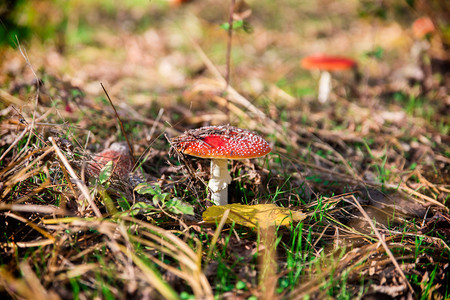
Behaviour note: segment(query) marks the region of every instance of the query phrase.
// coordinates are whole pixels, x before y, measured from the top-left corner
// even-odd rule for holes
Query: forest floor
[[[228,23],[231,1],[194,1],[179,5],[155,1],[129,0],[119,3],[80,1],[59,3],[40,1],[24,4],[22,15],[29,20],[30,38],[15,40],[16,46],[0,48],[0,255],[0,295],[17,299],[99,298],[116,299],[278,299],[328,298],[351,299],[448,299],[450,295],[450,217],[449,213],[450,171],[450,59],[445,42],[445,9],[430,7],[440,1],[413,8],[404,3],[374,4],[356,1],[258,1],[240,2],[234,17],[245,21],[233,23],[231,55],[227,63]],[[202,215],[211,205],[208,199],[209,160],[169,154],[170,139],[197,127],[226,124],[255,131],[270,144],[272,151],[263,158],[230,161],[229,202],[248,205],[271,204],[305,214],[302,221],[292,219],[287,226],[263,226],[227,222],[219,216],[216,222],[204,222]],[[317,52],[348,57],[357,61],[358,69],[332,73],[332,89],[327,102],[317,101],[319,71],[302,69],[300,59]],[[118,141],[127,146],[127,139],[133,155],[122,152],[120,168],[106,164],[98,154]],[[411,28],[415,19],[428,14],[438,28],[436,32],[420,39]]]

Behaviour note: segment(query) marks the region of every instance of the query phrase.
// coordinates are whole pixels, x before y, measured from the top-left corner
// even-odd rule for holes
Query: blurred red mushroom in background
[[[414,62],[420,60],[423,53],[427,51],[430,47],[430,38],[432,34],[436,31],[436,29],[431,19],[427,17],[422,17],[415,20],[411,26],[413,35],[416,38],[411,48],[411,56]]]
[[[231,178],[228,169],[228,159],[247,159],[261,157],[269,153],[271,149],[269,145],[262,137],[251,131],[226,125],[224,126],[209,126],[187,131],[182,135],[171,140],[172,147],[181,153],[202,158],[211,158],[211,178],[208,185],[211,191],[211,200],[217,205],[224,205],[228,204],[228,186],[231,182]]]
[[[434,32],[436,32],[436,28],[432,20],[428,17],[420,17],[414,21],[411,27],[413,35],[415,38],[410,50],[412,62],[410,66],[403,68],[408,72],[402,71],[405,73],[405,77],[421,82],[424,91],[431,89],[433,84],[431,61],[430,62],[429,50],[431,46],[431,38]]]
[[[331,90],[331,71],[342,71],[352,69],[357,66],[357,62],[349,58],[336,56],[329,56],[321,54],[317,54],[315,55],[307,56],[301,60],[301,67],[308,70],[312,70],[316,69],[321,71],[319,82],[319,86],[318,97],[319,102],[324,103],[328,100],[329,94]]]
[[[412,29],[414,36],[418,39],[422,39],[436,30],[434,25],[431,19],[427,17],[422,17],[417,19],[416,19],[412,25]]]
[[[192,0],[168,0],[169,4],[173,6],[178,6],[194,1]]]

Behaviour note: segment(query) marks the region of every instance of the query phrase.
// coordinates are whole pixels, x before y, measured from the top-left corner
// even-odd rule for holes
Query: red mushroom
[[[416,19],[412,25],[412,31],[415,38],[410,50],[412,64],[398,71],[403,71],[405,77],[421,81],[425,90],[428,90],[432,88],[433,84],[432,72],[429,54],[427,53],[431,46],[430,42],[433,34],[436,30],[432,20],[428,17],[423,17]]]
[[[193,1],[194,0],[168,0],[169,4],[173,6],[179,6],[185,4],[186,4]]]
[[[211,178],[208,185],[211,191],[211,199],[215,205],[226,205],[228,202],[228,185],[231,181],[228,169],[228,159],[247,159],[261,157],[265,155],[271,151],[269,144],[257,134],[251,131],[226,125],[227,126],[209,126],[187,131],[182,135],[171,140],[172,147],[183,154],[204,158],[211,158]]]
[[[89,164],[88,169],[89,173],[93,175],[98,176],[101,170],[109,161],[113,162],[112,174],[117,177],[126,177],[132,171],[133,165],[133,161],[127,144],[123,142],[115,142],[108,148],[99,153],[98,153],[93,156],[93,162]]]
[[[321,71],[319,82],[318,100],[322,103],[327,102],[329,94],[331,90],[331,78],[330,71],[339,71],[351,69],[357,66],[355,61],[351,59],[343,57],[333,56],[328,56],[321,54],[315,55],[308,56],[302,59],[301,64],[302,67],[309,70],[316,69]]]
[[[435,31],[435,27],[433,23],[430,18],[426,17],[422,17],[417,19],[416,19],[412,25],[412,30],[414,35],[417,39],[421,39],[425,37],[425,36],[434,32]]]

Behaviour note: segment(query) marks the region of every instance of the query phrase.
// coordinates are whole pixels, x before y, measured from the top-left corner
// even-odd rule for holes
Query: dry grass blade
[[[12,248],[16,248],[16,246],[20,248],[28,248],[41,247],[53,244],[55,243],[55,241],[51,239],[47,239],[43,240],[42,239],[33,241],[25,242],[18,242],[5,244],[5,246]]]
[[[47,292],[40,282],[35,273],[31,269],[27,262],[25,261],[20,264],[20,270],[22,274],[23,278],[17,278],[7,270],[4,267],[0,268],[0,287],[6,290],[9,294],[21,299],[52,300],[60,299],[61,298],[52,292]]]
[[[167,255],[172,257],[176,257],[178,261],[183,262],[183,264],[189,268],[189,269],[194,270],[198,268],[196,261],[194,261],[184,253],[180,251],[176,244],[173,244],[163,239],[160,235],[151,233],[146,231],[140,231],[143,238],[132,236],[129,238],[132,240],[144,244],[148,247],[155,250],[159,253],[163,253]]]
[[[55,240],[55,237],[32,222],[27,220],[27,219],[12,213],[6,211],[5,216],[10,217],[25,223],[28,227],[29,226],[44,236],[50,240]]]
[[[45,181],[38,187],[33,190],[22,197],[16,200],[15,203],[17,204],[25,202],[31,198],[36,195],[38,195],[46,190],[50,184],[51,184],[49,171],[47,166],[45,165],[44,164],[43,170],[46,177]]]
[[[130,256],[135,264],[140,268],[148,283],[152,286],[166,299],[179,299],[179,297],[175,291],[165,282],[162,279],[150,266],[141,259],[134,253],[132,252],[126,247],[122,245],[119,245],[120,250],[124,252],[125,254]]]
[[[110,241],[107,244],[116,257],[120,257],[120,253],[125,254],[140,270],[145,277],[138,277],[145,280],[149,285],[153,287],[166,299],[179,299],[177,292],[163,279],[159,273],[149,262],[153,262],[161,268],[179,277],[187,282],[198,299],[212,299],[213,295],[211,287],[208,281],[202,271],[200,257],[183,241],[173,234],[166,230],[142,221],[129,217],[121,217],[119,224],[106,220],[100,222],[98,219],[74,218],[52,219],[44,220],[43,224],[56,224],[61,223],[68,224],[72,227],[87,228],[94,228],[108,237]],[[155,253],[173,258],[179,265],[180,269],[167,264],[155,257]],[[70,271],[64,275],[60,279],[71,277],[81,273],[83,269],[75,269],[79,270],[74,273]],[[126,259],[120,258],[124,266],[128,265]],[[94,250],[94,247],[86,249],[85,254]],[[127,266],[128,274],[133,274],[137,271],[130,270]],[[122,239],[117,235],[117,231],[121,233]],[[115,254],[116,249],[120,252]],[[130,232],[130,225],[133,229]],[[128,275],[133,277],[136,275]]]
[[[40,81],[28,57],[26,50],[21,46],[17,36],[16,37],[16,43],[21,54],[25,60],[28,67],[31,71],[35,79],[36,83],[36,91],[34,99],[35,99],[34,103],[33,110],[31,125],[31,131],[33,131],[35,127],[36,123],[36,119],[38,106],[39,102],[40,86]],[[32,135],[30,134],[25,145],[24,149],[28,148],[28,146],[31,140]]]
[[[16,184],[25,180],[39,173],[40,173],[40,169],[35,169],[27,173],[32,168],[39,163],[54,150],[50,147],[45,149],[44,153],[39,156],[31,162],[25,167],[21,169],[3,182],[5,186],[1,198],[5,198],[11,190]],[[16,164],[7,167],[1,175],[5,177],[14,171],[15,171]],[[35,150],[36,153],[41,151]],[[32,155],[29,153],[28,157]]]
[[[28,212],[44,214],[59,215],[64,215],[66,212],[62,209],[58,207],[47,205],[22,204],[8,204],[0,203],[0,210],[8,210],[22,212]]]
[[[69,173],[71,177],[71,180],[75,181],[75,182],[82,193],[84,197],[88,202],[92,208],[96,216],[100,218],[102,217],[102,215],[91,196],[87,187],[84,182],[83,182],[79,179],[78,178],[75,172],[66,158],[57,145],[52,137],[49,138],[57,155],[60,159]]]
[[[135,240],[168,255],[172,257],[180,263],[181,273],[174,270],[179,276],[188,282],[197,298],[213,299],[213,295],[211,287],[208,281],[202,271],[200,256],[193,251],[186,243],[176,236],[168,231],[148,223],[127,217],[123,217],[122,220],[138,225],[142,228],[140,231],[140,235],[146,237],[147,239],[140,238],[136,236],[130,235],[130,240]],[[150,259],[164,268],[168,267],[167,265],[155,259]]]
[[[32,270],[27,261],[25,261],[20,264],[20,268],[26,283],[32,292],[31,297],[33,299],[40,300],[44,300],[48,299],[51,300],[56,299],[60,299],[60,297],[51,291],[49,292],[42,286],[40,281],[36,274]]]
[[[231,209],[227,209],[223,214],[223,215],[216,229],[210,244],[207,256],[210,259],[218,239],[226,222]]]
[[[180,250],[190,258],[194,261],[196,260],[197,256],[193,250],[185,243],[176,236],[168,231],[140,220],[128,217],[122,217],[123,220],[129,222],[137,224],[160,235],[165,237],[166,238],[173,244],[177,246],[178,246],[179,251]]]
[[[201,271],[201,264],[200,266],[195,262],[191,260],[185,255],[176,251],[176,249],[169,250],[170,246],[166,244],[160,246],[156,243],[148,241],[150,240],[132,236],[132,240],[157,251],[158,253],[167,255],[177,260],[180,265],[180,269],[176,268],[165,263],[149,254],[142,254],[147,258],[163,269],[173,274],[186,281],[193,291],[197,298],[212,298],[212,292],[207,280]]]
[[[22,106],[25,105],[25,102],[19,98],[15,97],[12,95],[1,89],[0,90],[0,100],[5,102],[11,104],[18,106]]]
[[[405,185],[406,184],[401,183],[400,185],[390,184],[386,184],[386,186],[390,188],[396,189],[398,188],[402,190],[403,192],[408,193],[431,203],[438,206],[443,209],[447,212],[449,212],[449,208],[447,207],[442,203],[432,198],[422,194],[412,189]]]
[[[16,137],[14,141],[5,151],[0,158],[0,161],[2,161],[6,156],[17,144],[25,135],[31,128],[32,127],[28,126],[21,132],[21,134]]]
[[[360,271],[359,265],[360,265],[370,257],[377,253],[378,245],[374,243],[362,246],[361,248],[356,248],[348,252],[338,261],[333,258],[332,253],[330,262],[326,266],[326,268],[321,270],[309,280],[292,291],[289,295],[291,299],[303,299],[309,295],[316,295],[319,291],[325,287],[329,279],[337,281],[340,275],[344,270],[348,270],[353,274],[359,275]],[[323,296],[319,298],[325,298]]]
[[[357,199],[353,196],[351,196],[355,205],[364,217],[376,235],[379,241],[383,247],[389,257],[391,261],[394,265],[397,271],[404,281],[411,293],[411,294],[415,294],[414,290],[405,275],[391,251],[387,245],[385,240],[373,223],[372,221],[360,204]]]
[[[226,79],[223,78],[223,77],[208,57],[197,43],[191,39],[191,41],[199,55],[206,65],[216,78],[218,80],[221,82],[222,86],[226,86],[226,91],[230,97],[230,99],[246,108],[256,116],[269,121],[271,121],[265,114],[244,97],[235,90],[231,85],[227,85]]]
[[[90,271],[97,270],[100,266],[97,264],[85,264],[83,265],[73,266],[69,271],[65,273],[61,273],[58,277],[59,280],[63,280],[77,277],[82,275]]]
[[[41,222],[46,225],[59,224],[67,224],[77,222],[77,225],[79,225],[79,223],[86,224],[83,222],[90,221],[94,220],[96,219],[88,218],[84,218],[82,219],[78,217],[67,217],[65,218],[58,218],[46,219],[42,219]]]

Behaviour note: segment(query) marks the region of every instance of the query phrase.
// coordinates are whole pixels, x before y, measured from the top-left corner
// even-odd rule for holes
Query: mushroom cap
[[[269,145],[263,138],[251,131],[226,125],[227,126],[209,126],[187,131],[182,135],[171,140],[173,147],[182,153],[202,158],[225,159],[243,159],[261,157],[272,151]]]
[[[133,166],[133,162],[131,154],[127,144],[122,142],[114,142],[110,147],[106,149],[101,152],[94,155],[93,160],[88,167],[88,171],[93,175],[98,175],[103,167],[110,161],[114,162],[113,163],[113,175],[120,177],[127,176],[132,170]]]
[[[421,39],[428,34],[432,33],[435,31],[435,27],[431,19],[427,17],[422,17],[417,19],[416,19],[412,25],[412,29],[413,33],[416,38]]]
[[[349,58],[336,56],[329,56],[321,54],[314,55],[308,56],[301,60],[301,66],[306,69],[316,69],[328,71],[332,71],[345,70],[353,68],[357,63],[353,60]]]

